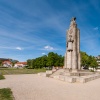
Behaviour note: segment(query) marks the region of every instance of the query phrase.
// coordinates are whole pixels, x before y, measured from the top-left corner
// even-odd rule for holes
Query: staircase
[[[96,79],[100,78],[100,74],[98,73],[87,72],[83,71],[75,73],[70,73],[63,70],[65,69],[60,69],[53,71],[54,70],[49,70],[44,73],[42,72],[37,74],[40,76],[48,77],[56,79],[67,82],[73,83],[77,82],[81,83],[85,83]]]
[[[53,72],[54,73],[49,76],[52,78],[55,76],[62,75],[64,73],[64,69],[58,69],[57,71]]]

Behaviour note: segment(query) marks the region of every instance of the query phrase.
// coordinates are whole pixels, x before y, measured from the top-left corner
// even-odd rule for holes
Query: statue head
[[[75,21],[76,19],[76,17],[72,17],[71,21]]]
[[[74,27],[75,26],[76,28],[76,21],[75,23],[76,17],[72,17],[70,25],[70,27]]]

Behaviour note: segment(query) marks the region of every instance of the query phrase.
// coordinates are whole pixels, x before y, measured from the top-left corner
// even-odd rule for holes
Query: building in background
[[[13,67],[16,62],[18,62],[18,60],[16,60],[8,58],[0,58],[0,67],[6,67],[10,68],[8,67]]]
[[[14,68],[25,68],[23,67],[27,66],[27,62],[17,62],[14,66]]]
[[[3,67],[12,67],[12,62],[8,60],[7,61],[3,61],[2,64]]]

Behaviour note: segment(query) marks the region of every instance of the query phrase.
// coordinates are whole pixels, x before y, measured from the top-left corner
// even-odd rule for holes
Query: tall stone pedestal
[[[70,72],[78,72],[79,69],[80,71],[80,32],[78,28],[77,27],[76,21],[75,23],[76,18],[72,18],[71,21],[69,29],[67,30],[66,39],[67,37],[66,46],[66,50],[64,62],[64,68],[68,70]]]

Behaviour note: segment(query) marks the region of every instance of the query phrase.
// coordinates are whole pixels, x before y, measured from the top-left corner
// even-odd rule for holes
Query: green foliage
[[[89,57],[85,52],[81,52],[81,66],[86,66],[87,65],[88,67],[89,61]]]
[[[90,57],[87,53],[86,55],[86,52],[81,52],[81,66],[84,66],[85,68],[85,66],[93,68],[97,68],[98,64],[96,60],[93,56],[90,55]]]
[[[30,66],[31,66],[31,62],[32,64],[31,59],[28,59],[27,61],[27,65]]]
[[[13,65],[14,67],[15,63],[19,62],[16,60],[12,60],[11,63],[12,61],[12,67]]]
[[[2,60],[0,60],[0,66],[2,66]]]
[[[94,70],[90,70],[90,72],[94,72]]]
[[[28,66],[30,68],[36,69],[40,68],[49,67],[56,66],[54,67],[58,66],[57,67],[61,66],[59,67],[64,66],[64,56],[60,55],[58,55],[58,54],[53,52],[49,52],[48,55],[45,55],[41,57],[39,57],[35,59],[31,59],[27,60]],[[89,56],[89,55],[85,53],[87,52],[81,52],[81,66],[86,67],[98,68],[97,67],[98,65],[95,58],[93,56]]]
[[[0,89],[0,100],[14,100],[14,97],[13,97],[11,89],[7,88],[2,88],[4,89]]]
[[[64,57],[60,55],[56,54],[58,53],[51,52],[49,53],[47,54],[49,55],[45,55],[41,57],[35,58],[37,59],[33,59],[29,60],[31,59],[27,60],[27,62],[29,67],[34,69],[35,67],[35,69],[38,68],[48,67],[57,66],[63,66],[64,61]]]
[[[97,68],[98,64],[95,58],[93,57],[91,57],[90,67],[94,68],[92,69]]]
[[[5,77],[4,76],[0,74],[0,80],[5,79]]]
[[[0,73],[4,74],[2,75],[6,75],[19,74],[35,74],[41,72],[45,72],[47,70],[45,69],[18,69],[12,68],[14,69],[8,68],[0,68]]]

